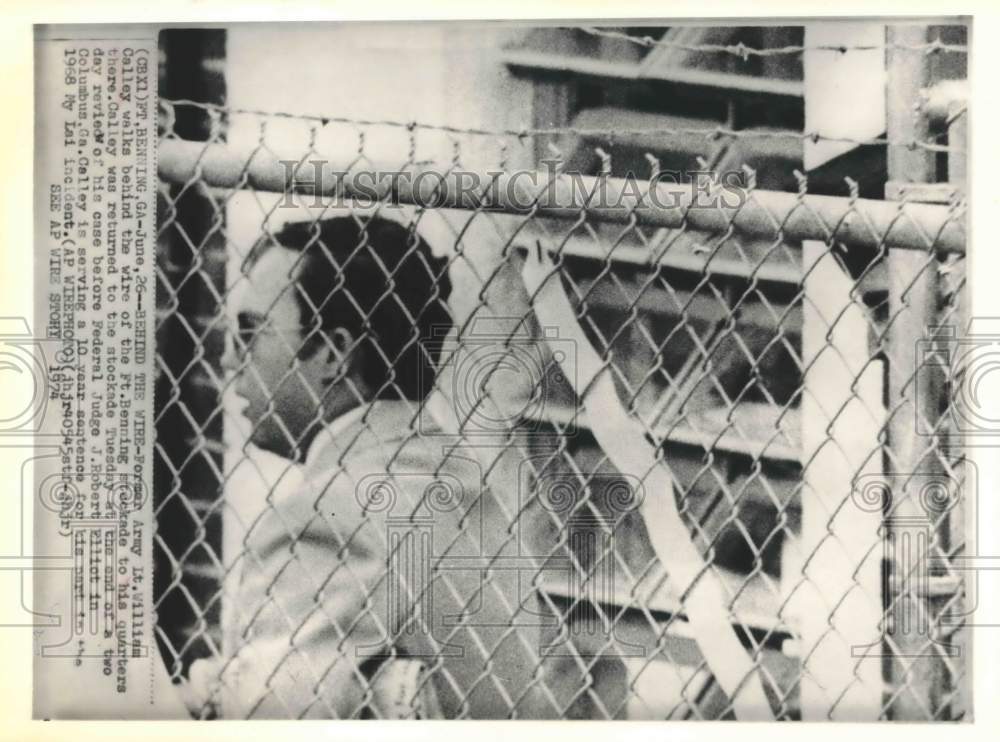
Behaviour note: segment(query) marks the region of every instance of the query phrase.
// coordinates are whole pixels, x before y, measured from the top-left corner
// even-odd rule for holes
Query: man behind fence
[[[251,423],[253,444],[303,464],[305,485],[286,495],[260,494],[268,503],[245,537],[239,592],[234,601],[238,641],[228,656],[195,662],[184,692],[192,709],[214,708],[224,717],[282,718],[549,717],[560,713],[540,678],[537,635],[523,625],[526,599],[480,568],[460,565],[461,558],[481,556],[483,532],[502,533],[507,526],[474,461],[447,453],[446,439],[416,424],[420,404],[434,387],[435,351],[424,340],[451,324],[446,304],[450,290],[446,260],[436,258],[415,231],[385,219],[348,216],[288,225],[250,255],[247,279],[233,293],[239,326],[223,360]]]

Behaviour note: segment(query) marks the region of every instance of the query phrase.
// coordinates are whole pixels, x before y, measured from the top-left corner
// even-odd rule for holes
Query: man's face
[[[233,292],[233,308],[238,327],[237,337],[231,338],[222,361],[223,367],[234,374],[234,389],[247,403],[244,413],[253,427],[251,441],[260,447],[291,458],[303,445],[302,436],[319,417],[319,401],[323,398],[322,381],[330,375],[327,355],[321,350],[304,359],[297,356],[308,332],[309,318],[302,318],[294,284],[300,253],[275,245],[264,252],[249,271],[247,278]]]

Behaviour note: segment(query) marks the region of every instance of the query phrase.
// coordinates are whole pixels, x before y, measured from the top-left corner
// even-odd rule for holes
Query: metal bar
[[[654,238],[648,246],[636,243],[620,244],[610,251],[588,239],[570,235],[564,242],[561,252],[564,257],[603,263],[610,262],[619,266],[633,266],[637,269],[651,270],[656,265],[670,271],[710,276],[714,279],[730,279],[736,281],[746,281],[753,280],[759,283],[776,283],[795,287],[803,280],[802,268],[798,264],[782,263],[775,259],[751,265],[749,261],[726,257],[714,257],[710,254],[669,249],[661,252],[662,239]],[[538,240],[545,240],[543,231],[527,226],[519,233],[516,248],[523,253]]]
[[[908,201],[925,204],[948,204],[956,202],[960,195],[956,188],[949,183],[901,183],[890,179],[885,185],[885,193],[887,201]]]
[[[855,480],[881,471],[879,434],[884,424],[882,362],[873,358],[869,342],[870,313],[854,298],[860,288],[827,244],[806,239],[802,244],[802,385],[800,399],[802,478],[800,527],[782,547],[782,594],[789,596],[785,614],[798,629],[802,678],[799,687],[801,716],[804,721],[849,720],[853,722],[875,721],[881,716],[885,686],[880,653],[881,586],[880,537],[881,514],[857,506],[852,495]],[[884,26],[874,21],[839,24],[810,23],[805,28],[803,69],[806,92],[804,129],[810,131],[823,130],[831,139],[804,142],[803,161],[807,174],[852,151],[849,140],[866,141],[885,132],[885,80],[884,53],[843,55],[828,48],[862,42],[876,49],[884,42]],[[816,610],[817,605],[829,606],[828,611]]]
[[[719,126],[718,122],[672,115],[641,112],[614,106],[602,106],[582,110],[572,120],[572,128],[581,130],[581,138],[588,142],[597,143],[605,141],[625,143],[630,149],[667,150],[674,154],[709,157],[709,152],[721,146],[728,146],[739,139],[731,133],[715,141],[708,141],[704,133],[692,131],[696,129],[709,130]],[[781,167],[802,167],[804,138],[801,131],[760,128],[738,130],[737,135],[745,135],[751,143],[754,156],[759,160],[778,159],[786,161]],[[662,132],[672,129],[684,132],[666,137]]]
[[[964,194],[966,188],[968,153],[968,112],[964,101],[952,101],[947,118],[949,122],[948,131],[948,144],[951,149],[948,156],[948,178],[951,185]]]
[[[803,87],[801,82],[705,70],[676,68],[672,69],[659,68],[643,71],[640,65],[633,63],[573,56],[528,50],[510,50],[503,53],[502,59],[508,66],[555,73],[566,73],[631,80],[648,80],[714,88],[726,94],[749,93],[795,98],[803,98]]]
[[[459,209],[480,210],[575,219],[583,212],[595,222],[628,223],[634,217],[639,225],[673,228],[685,227],[719,233],[735,230],[744,234],[793,242],[805,239],[831,241],[872,248],[891,247],[961,253],[966,249],[963,216],[948,206],[911,203],[888,203],[884,201],[733,188],[712,197],[686,184],[656,183],[653,190],[646,181],[573,175],[554,178],[547,172],[443,172],[428,166],[371,163],[365,170],[351,170],[351,161],[318,161],[320,173],[306,163],[300,173],[311,180],[291,183],[281,159],[268,150],[239,151],[223,145],[168,139],[159,142],[158,173],[164,181],[181,184],[200,180],[204,186],[233,189],[242,188],[279,193],[298,191],[303,193]],[[933,154],[892,147],[901,154],[933,158]]]
[[[914,520],[928,520],[917,493],[922,478],[937,471],[936,441],[918,433],[918,420],[924,429],[934,429],[943,388],[929,373],[919,371],[916,349],[936,315],[938,267],[931,252],[889,250],[889,326],[887,342],[889,396],[888,401],[888,471],[899,474],[900,489],[892,491],[892,506],[886,514],[885,529],[889,546],[911,542]],[[926,720],[936,718],[942,698],[945,670],[924,627],[933,628],[933,620],[928,621],[931,604],[916,591],[913,578],[922,576],[921,554],[909,559],[893,550],[893,577],[888,586],[892,630],[885,635],[886,654],[890,655],[890,673],[896,692],[888,713],[900,720]],[[889,138],[925,140],[929,134],[929,120],[914,110],[913,103],[931,82],[929,57],[902,52],[898,47],[928,42],[928,27],[913,24],[887,27],[887,129]],[[915,149],[889,148],[888,171],[890,181],[909,183],[930,183],[936,181],[936,159],[933,153]]]
[[[774,440],[753,439],[728,429],[724,429],[712,421],[699,419],[697,429],[689,423],[673,424],[656,424],[652,431],[657,440],[670,444],[684,445],[703,451],[712,451],[739,455],[766,462],[786,462],[790,464],[801,464],[802,458],[801,447]],[[556,423],[565,426],[572,424],[585,431],[591,431],[592,427],[585,411],[568,410],[557,405],[547,405],[543,412],[529,411],[523,419],[550,425]]]
[[[867,313],[851,299],[856,285],[824,244],[806,240],[802,245],[805,270],[802,331],[803,381],[801,400],[802,476],[800,545],[794,552],[804,557],[792,572],[792,579],[805,577],[805,584],[794,585],[786,613],[800,626],[804,665],[800,689],[803,720],[875,721],[879,718],[883,703],[880,640],[881,602],[878,598],[881,580],[880,550],[871,548],[879,542],[881,513],[857,506],[852,496],[854,481],[879,472],[881,462],[871,454],[880,448],[879,433],[884,423],[882,366],[870,360]],[[816,610],[816,605],[830,605],[829,613]]]
[[[951,103],[948,119],[948,144],[956,149],[948,154],[948,182],[960,193],[967,194],[968,140],[969,115],[966,100],[956,100]],[[948,513],[949,527],[949,552],[955,553],[961,543],[960,555],[973,555],[978,553],[977,542],[978,528],[975,504],[977,495],[974,487],[967,486],[971,479],[967,477],[953,509]],[[972,713],[972,696],[973,662],[970,627],[963,622],[956,627],[953,643],[962,649],[964,676],[958,680],[951,718],[967,717]],[[961,584],[957,588],[965,596],[961,607],[966,610],[976,602],[978,587],[974,573],[960,573]],[[964,290],[958,289],[954,299],[955,307],[952,324],[958,324],[960,333],[969,324],[969,307]],[[961,447],[964,443],[961,434],[952,427],[949,431],[951,442]],[[961,271],[967,271],[966,261],[955,259]]]
[[[793,634],[792,630],[775,611],[773,593],[762,576],[749,581],[743,575],[716,565],[715,569],[729,594],[739,596],[731,607],[735,626],[765,635],[773,642],[779,642]],[[665,578],[662,568],[658,566],[641,578],[635,586],[614,583],[612,591],[602,597],[608,605],[621,609],[640,611],[644,608],[652,612],[683,617],[683,621],[674,622],[667,633],[684,636],[694,636],[686,627],[687,618],[683,600],[671,591],[669,581]],[[562,580],[544,581],[542,589],[549,595],[573,601],[581,601],[580,591],[569,586],[564,577]]]

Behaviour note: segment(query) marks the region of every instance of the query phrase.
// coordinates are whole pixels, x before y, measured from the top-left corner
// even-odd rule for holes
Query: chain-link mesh
[[[170,670],[202,694],[201,716],[623,718],[956,719],[969,715],[963,632],[964,581],[954,565],[974,521],[974,490],[959,443],[964,430],[951,357],[960,343],[964,306],[964,186],[899,189],[865,199],[849,178],[838,196],[816,196],[801,172],[789,190],[764,190],[747,161],[731,163],[739,181],[712,181],[699,196],[690,176],[666,179],[656,156],[632,183],[615,162],[616,131],[487,131],[261,113],[182,101],[161,101],[156,473],[158,637]],[[703,175],[748,152],[752,134],[703,130],[697,168]],[[596,165],[586,178],[567,172],[564,134],[573,135]],[[965,154],[946,134],[924,142],[949,163]],[[307,404],[294,394],[319,377],[330,396]],[[178,120],[203,122],[204,142],[179,137]],[[890,134],[880,146],[915,150]],[[329,406],[347,415],[312,419]],[[655,131],[666,140],[692,132]],[[548,162],[534,160],[540,140]]]

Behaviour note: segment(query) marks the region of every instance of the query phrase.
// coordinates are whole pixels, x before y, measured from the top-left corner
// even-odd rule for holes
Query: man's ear
[[[351,333],[346,328],[338,327],[331,332],[327,334],[329,341],[328,349],[336,351],[338,355],[338,360],[342,360],[346,356],[348,351],[353,343],[354,339]]]
[[[348,370],[344,365],[352,363],[348,353],[354,343],[354,339],[350,331],[342,327],[338,327],[329,332],[322,331],[324,341],[317,350],[330,370],[323,378],[324,383],[345,377]]]

